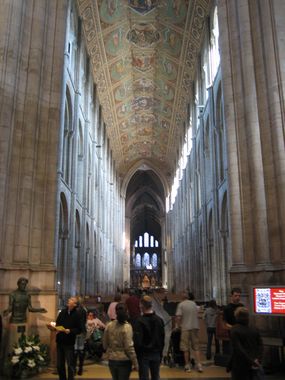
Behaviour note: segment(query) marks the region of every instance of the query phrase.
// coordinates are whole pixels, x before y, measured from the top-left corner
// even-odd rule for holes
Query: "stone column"
[[[229,192],[229,216],[232,256],[231,279],[232,285],[240,285],[244,277],[242,273],[253,273],[246,276],[246,283],[284,282],[285,278],[284,266],[285,244],[285,210],[279,206],[284,203],[285,190],[284,181],[285,162],[284,141],[284,47],[284,25],[281,21],[285,16],[285,3],[279,0],[273,2],[242,0],[219,0],[218,5],[220,32],[221,62],[225,108],[225,117],[227,137]],[[270,276],[268,270],[272,271]]]
[[[47,342],[49,338],[49,332],[43,325],[55,317],[56,302],[55,291],[55,248],[57,168],[61,94],[61,87],[66,20],[66,1],[49,0],[35,1],[26,1],[10,0],[1,3],[0,22],[1,80],[0,85],[1,98],[0,103],[0,219],[0,250],[1,254],[0,263],[0,309],[6,308],[8,301],[8,293],[15,288],[17,277],[24,276],[29,279],[29,287],[37,291],[39,304],[50,312],[46,315],[33,317],[32,322],[36,329],[43,327],[42,332]]]

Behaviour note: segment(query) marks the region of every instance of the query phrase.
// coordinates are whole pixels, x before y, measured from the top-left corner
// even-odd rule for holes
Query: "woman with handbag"
[[[87,332],[86,335],[86,339],[89,339],[94,332],[100,330],[104,330],[106,326],[105,325],[96,315],[93,311],[89,311],[87,317],[86,328]],[[100,334],[101,336],[103,335],[101,334]]]
[[[103,332],[106,326],[105,325],[96,315],[94,311],[89,311],[87,316],[86,329],[87,330],[86,335],[86,349],[89,354],[89,357],[93,358],[96,354],[100,357],[101,356],[97,354],[103,350],[98,350],[97,344],[102,342],[102,340]]]

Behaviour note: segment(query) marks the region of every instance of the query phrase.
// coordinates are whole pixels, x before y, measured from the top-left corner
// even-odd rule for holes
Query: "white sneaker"
[[[189,365],[187,365],[184,367],[184,371],[189,373],[190,371],[191,373],[191,369]]]
[[[203,372],[203,369],[201,364],[199,363],[198,362],[197,367],[198,372]]]

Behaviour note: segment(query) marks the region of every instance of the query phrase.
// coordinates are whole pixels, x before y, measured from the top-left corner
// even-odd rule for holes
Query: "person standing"
[[[133,366],[136,371],[138,368],[138,364],[133,342],[133,333],[132,326],[127,321],[128,318],[125,304],[121,303],[118,303],[115,308],[116,314],[116,319],[107,324],[103,337],[103,347],[106,351],[106,355],[109,361],[109,367],[113,380],[128,380]]]
[[[188,297],[188,292],[183,292],[182,297],[183,301],[178,304],[176,314],[176,319],[178,327],[181,328],[180,350],[184,353],[185,368],[184,368],[186,372],[191,372],[190,355],[190,349],[192,348],[196,363],[198,372],[204,372],[200,361],[199,340],[199,327],[198,312],[199,308],[194,301],[194,296],[191,292]],[[192,299],[188,299],[189,296]]]
[[[232,349],[231,345],[230,334],[232,327],[236,324],[235,311],[238,307],[243,307],[244,305],[240,302],[241,296],[241,289],[237,287],[231,289],[231,298],[230,302],[226,305],[223,311],[223,317],[225,332],[227,332],[227,337],[223,342],[223,353],[229,357],[230,357]]]
[[[140,300],[134,289],[131,289],[129,292],[129,296],[126,300],[125,303],[127,307],[129,316],[129,321],[131,324],[133,328],[137,318],[141,315],[140,304]]]
[[[139,364],[139,380],[149,380],[149,371],[151,375],[151,380],[159,380],[160,364],[161,363],[165,337],[164,324],[163,320],[160,317],[156,315],[152,308],[152,297],[145,295],[140,299],[140,304],[143,315],[142,315],[136,319],[134,330],[134,342]]]
[[[211,349],[213,337],[214,337],[215,341],[215,353],[217,354],[220,352],[220,348],[219,341],[216,336],[216,324],[218,313],[219,313],[216,302],[215,300],[210,300],[208,306],[205,311],[204,314],[203,318],[204,318],[207,330],[207,336],[208,338],[207,343],[207,347],[206,356],[207,360],[210,360],[212,355],[211,354]]]
[[[77,307],[76,309],[80,317],[81,323],[81,333],[76,336],[75,344],[74,348],[75,354],[75,368],[77,365],[77,358],[78,360],[78,369],[77,374],[81,376],[83,372],[83,367],[85,355],[85,348],[86,332],[87,310],[85,306],[84,305],[83,298],[78,296],[77,301]]]
[[[245,306],[240,302],[241,296],[241,289],[237,287],[236,287],[231,290],[231,299],[229,304],[224,308],[223,315],[224,320],[226,324],[227,329],[231,330],[232,326],[234,326],[236,322],[235,315],[235,310],[239,307]]]
[[[82,323],[81,318],[76,309],[77,305],[77,297],[72,297],[68,299],[67,307],[62,310],[58,315],[55,328],[49,327],[51,329],[56,329],[57,333],[56,337],[57,349],[57,367],[59,378],[59,380],[74,380],[75,372],[74,347],[76,335],[81,333],[82,327]],[[67,363],[68,377],[66,375],[66,370],[65,365]]]
[[[108,316],[111,321],[114,320],[116,320],[116,306],[121,300],[121,295],[120,293],[116,293],[114,297],[114,301],[111,302],[108,308],[107,313]]]
[[[253,327],[249,326],[249,311],[244,307],[238,307],[235,311],[234,315],[236,324],[231,329],[230,337],[232,348],[232,354],[228,369],[231,371],[232,376],[232,380],[253,380],[256,371],[263,372],[261,365],[262,354],[263,350],[263,345],[261,337],[257,329]]]

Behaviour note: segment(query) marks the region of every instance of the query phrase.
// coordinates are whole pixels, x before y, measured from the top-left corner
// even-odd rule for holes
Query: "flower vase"
[[[29,377],[29,371],[27,370],[23,370],[21,373],[20,377],[21,379],[25,379]]]
[[[38,372],[38,370],[34,369],[24,369],[21,373],[20,378],[23,379],[29,378],[37,374]]]

